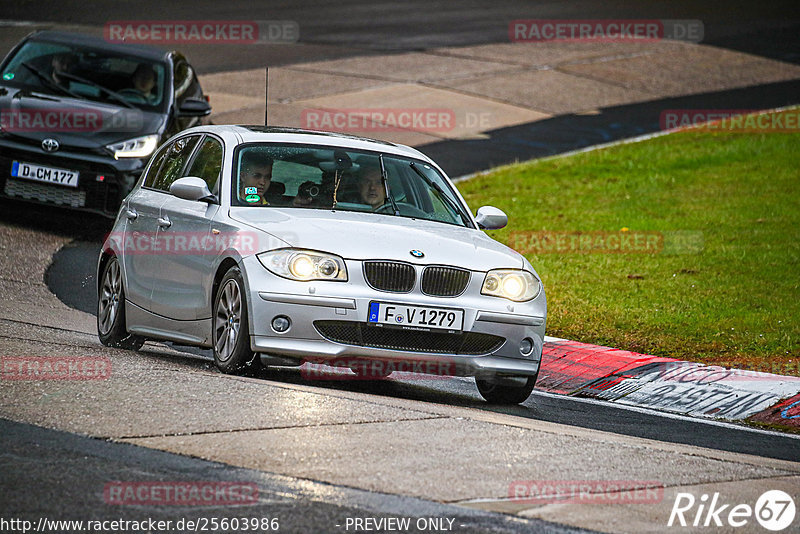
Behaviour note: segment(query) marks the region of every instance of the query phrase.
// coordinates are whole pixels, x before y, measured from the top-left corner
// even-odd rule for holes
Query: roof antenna
[[[264,80],[264,127],[269,126],[269,119],[268,121],[269,113],[269,66],[264,69],[265,73]]]

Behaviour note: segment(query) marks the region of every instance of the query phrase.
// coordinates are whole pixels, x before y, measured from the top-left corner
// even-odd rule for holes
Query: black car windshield
[[[2,84],[36,91],[62,95],[138,108],[148,111],[162,111],[165,107],[166,69],[164,64],[141,58],[97,49],[32,39],[24,43],[6,63],[2,71]]]
[[[232,189],[232,205],[249,206],[254,208],[277,207],[364,212],[435,221],[461,226],[473,227],[466,209],[445,178],[432,166],[422,161],[398,156],[331,147],[264,144],[248,144],[240,147],[236,153]]]

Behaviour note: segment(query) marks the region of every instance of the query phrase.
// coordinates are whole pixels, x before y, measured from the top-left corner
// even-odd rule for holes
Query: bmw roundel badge
[[[417,258],[421,258],[425,255],[424,254],[422,251],[414,249],[415,250],[411,250],[410,253],[413,257]]]

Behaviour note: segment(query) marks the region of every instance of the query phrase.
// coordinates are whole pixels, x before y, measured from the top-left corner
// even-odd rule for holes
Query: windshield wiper
[[[60,72],[59,75],[78,82],[89,85],[105,93],[121,104],[130,109],[139,109],[129,102],[123,97],[117,93],[93,81],[68,73]]]
[[[397,204],[390,191],[389,188],[386,171],[384,163],[383,155],[379,154],[379,159],[381,171],[381,176],[385,191],[386,197],[390,200],[395,216],[399,216],[400,214]]]
[[[78,99],[83,98],[78,95],[61,86],[52,80],[45,74],[33,66],[26,62],[22,62],[21,65],[25,67],[33,73],[48,87],[61,93]]]
[[[469,227],[471,224],[469,220],[450,197],[448,197],[440,186],[434,182],[419,169],[416,166],[415,162],[410,162],[410,167],[431,187],[436,190],[442,200],[454,211],[458,214],[465,226]]]

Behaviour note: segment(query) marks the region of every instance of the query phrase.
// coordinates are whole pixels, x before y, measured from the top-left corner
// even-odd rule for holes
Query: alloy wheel
[[[233,280],[228,280],[222,290],[218,303],[215,318],[215,349],[219,360],[223,362],[228,360],[231,356],[235,348],[239,333],[241,317],[241,294],[238,284]]]
[[[122,288],[121,275],[118,261],[112,258],[111,262],[106,270],[101,289],[98,307],[98,313],[100,330],[100,334],[107,335],[112,329],[118,314],[121,303]]]

